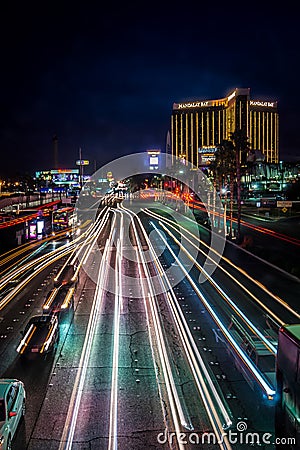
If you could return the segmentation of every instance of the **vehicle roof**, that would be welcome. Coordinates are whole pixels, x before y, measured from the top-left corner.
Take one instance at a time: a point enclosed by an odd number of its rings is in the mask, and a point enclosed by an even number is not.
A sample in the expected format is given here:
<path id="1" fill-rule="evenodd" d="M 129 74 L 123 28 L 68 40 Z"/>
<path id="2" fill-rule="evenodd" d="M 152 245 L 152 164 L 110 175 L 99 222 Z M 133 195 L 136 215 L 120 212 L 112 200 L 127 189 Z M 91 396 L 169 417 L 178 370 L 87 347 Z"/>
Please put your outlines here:
<path id="1" fill-rule="evenodd" d="M 0 379 L 0 398 L 4 398 L 7 390 L 10 386 L 12 383 L 17 382 L 19 381 L 15 379 L 11 379 L 7 378 L 5 379 Z"/>
<path id="2" fill-rule="evenodd" d="M 35 316 L 30 317 L 29 323 L 34 323 L 45 324 L 43 323 L 47 324 L 53 320 L 55 320 L 55 316 L 46 314 L 43 315 Z"/>

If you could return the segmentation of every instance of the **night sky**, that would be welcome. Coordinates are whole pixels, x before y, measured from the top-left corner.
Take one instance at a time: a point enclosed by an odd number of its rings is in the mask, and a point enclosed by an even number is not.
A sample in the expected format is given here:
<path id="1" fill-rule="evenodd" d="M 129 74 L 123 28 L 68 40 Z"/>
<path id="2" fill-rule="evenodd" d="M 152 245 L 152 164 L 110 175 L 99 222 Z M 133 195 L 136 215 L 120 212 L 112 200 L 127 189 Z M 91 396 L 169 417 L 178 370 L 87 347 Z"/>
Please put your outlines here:
<path id="1" fill-rule="evenodd" d="M 81 146 L 83 159 L 90 159 L 90 173 L 104 164 L 118 157 L 152 148 L 164 149 L 173 103 L 186 100 L 223 98 L 236 87 L 250 87 L 251 99 L 277 100 L 280 114 L 280 158 L 284 160 L 300 160 L 299 107 L 299 21 L 296 11 L 269 6 L 262 2 L 252 3 L 245 7 L 245 2 L 160 2 L 111 2 L 111 6 L 104 5 L 79 7 L 72 3 L 38 2 L 34 8 L 29 2 L 7 2 L 8 6 L 1 5 L 1 110 L 0 126 L 1 176 L 52 168 L 54 163 L 52 137 L 57 134 L 59 163 L 61 167 L 74 168 Z"/>

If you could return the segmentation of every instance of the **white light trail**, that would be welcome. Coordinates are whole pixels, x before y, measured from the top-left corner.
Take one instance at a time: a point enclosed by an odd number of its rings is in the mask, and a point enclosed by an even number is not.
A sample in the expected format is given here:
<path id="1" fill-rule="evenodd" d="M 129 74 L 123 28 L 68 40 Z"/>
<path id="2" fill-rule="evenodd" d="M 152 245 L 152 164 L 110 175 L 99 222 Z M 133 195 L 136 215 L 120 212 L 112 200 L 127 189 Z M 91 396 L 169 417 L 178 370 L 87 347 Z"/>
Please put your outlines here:
<path id="1" fill-rule="evenodd" d="M 156 337 L 156 341 L 165 382 L 171 411 L 171 415 L 174 425 L 176 435 L 179 436 L 181 432 L 180 423 L 187 429 L 193 429 L 189 421 L 185 418 L 179 398 L 171 368 L 165 340 L 160 321 L 156 302 L 151 283 L 151 275 L 150 275 L 147 263 L 144 259 L 143 251 L 134 221 L 132 220 L 133 229 L 135 234 L 135 238 L 139 249 L 138 256 L 143 268 L 144 273 L 146 277 L 141 276 L 140 280 L 147 283 L 147 290 L 144 288 L 145 299 L 148 299 L 151 313 L 152 320 Z M 179 441 L 178 445 L 181 450 L 184 450 L 184 445 Z M 132 216 L 132 212 L 127 211 L 124 207 L 124 211 L 128 214 Z"/>
<path id="2" fill-rule="evenodd" d="M 224 439 L 224 426 L 228 428 L 232 425 L 232 420 L 216 389 L 214 382 L 210 376 L 203 360 L 198 350 L 177 300 L 176 295 L 157 258 L 153 258 L 159 272 L 163 274 L 163 278 L 167 285 L 165 290 L 166 290 L 170 303 L 172 313 L 184 348 L 186 352 L 186 356 L 188 361 L 197 386 L 215 433 L 220 439 L 219 447 L 229 449 L 231 448 L 228 438 Z M 223 417 L 224 423 L 221 423 L 219 419 L 219 415 L 215 408 L 209 392 L 205 383 L 206 378 L 212 393 Z M 149 239 L 138 217 L 136 218 L 138 220 L 145 238 L 154 257 L 155 256 L 155 252 Z M 200 363 L 203 374 L 201 372 L 198 364 Z M 174 307 L 174 303 L 176 303 L 176 308 Z M 167 292 L 168 288 L 171 293 Z M 197 360 L 194 358 L 196 354 Z"/>
<path id="3" fill-rule="evenodd" d="M 181 248 L 193 262 L 200 272 L 202 271 L 211 284 L 227 302 L 233 310 L 246 324 L 253 333 L 262 340 L 265 345 L 273 355 L 276 355 L 277 350 L 274 346 L 257 328 L 247 317 L 234 302 L 230 298 L 224 291 L 220 286 L 190 254 L 181 243 L 170 230 L 166 227 L 164 225 L 160 220 L 159 223 L 162 227 L 172 238 Z M 189 240 L 190 244 L 192 242 Z"/>
<path id="4" fill-rule="evenodd" d="M 118 417 L 117 413 L 118 399 L 118 377 L 119 355 L 119 344 L 120 322 L 120 318 L 122 298 L 123 294 L 122 289 L 122 258 L 123 236 L 123 215 L 121 215 L 120 232 L 120 237 L 117 242 L 116 252 L 115 273 L 115 300 L 114 323 L 113 359 L 112 372 L 111 394 L 110 411 L 109 439 L 108 450 L 117 450 L 117 425 Z"/>
<path id="5" fill-rule="evenodd" d="M 80 404 L 86 376 L 87 368 L 96 327 L 98 320 L 98 316 L 102 303 L 103 299 L 106 269 L 105 264 L 111 243 L 113 239 L 115 218 L 114 216 L 109 237 L 106 243 L 103 254 L 99 271 L 97 286 L 92 306 L 82 351 L 78 369 L 72 393 L 64 428 L 60 442 L 59 450 L 71 450 L 77 421 Z"/>
<path id="6" fill-rule="evenodd" d="M 171 248 L 162 234 L 153 222 L 152 224 L 153 226 L 172 255 L 178 264 L 185 274 L 190 283 L 195 291 L 218 326 L 227 340 L 258 382 L 262 388 L 269 398 L 273 398 L 276 392 L 274 388 L 269 385 L 262 375 L 257 369 L 252 361 L 238 345 L 222 322 L 214 311 L 213 309 L 190 275 Z"/>
<path id="7" fill-rule="evenodd" d="M 286 309 L 298 319 L 300 320 L 300 314 L 284 301 L 283 299 L 276 295 L 260 282 L 254 278 L 241 268 L 235 264 L 230 260 L 222 255 L 219 254 L 216 250 L 212 248 L 205 242 L 201 240 L 187 229 L 176 222 L 176 226 L 192 237 L 199 245 L 191 244 L 195 247 L 206 257 L 213 261 L 213 259 L 202 250 L 199 246 L 200 243 L 210 250 L 240 273 L 247 278 L 256 285 L 277 302 Z M 218 268 L 232 278 L 236 284 L 237 284 L 249 294 L 269 315 L 273 317 L 276 322 L 280 325 L 286 323 L 276 315 L 261 301 L 256 297 L 248 290 L 246 290 L 245 286 L 241 283 L 235 278 L 219 264 Z M 169 224 L 173 229 L 175 229 L 173 221 L 168 219 L 145 208 L 143 211 L 149 215 L 164 222 Z M 187 239 L 185 235 L 181 233 L 181 236 L 186 239 Z"/>

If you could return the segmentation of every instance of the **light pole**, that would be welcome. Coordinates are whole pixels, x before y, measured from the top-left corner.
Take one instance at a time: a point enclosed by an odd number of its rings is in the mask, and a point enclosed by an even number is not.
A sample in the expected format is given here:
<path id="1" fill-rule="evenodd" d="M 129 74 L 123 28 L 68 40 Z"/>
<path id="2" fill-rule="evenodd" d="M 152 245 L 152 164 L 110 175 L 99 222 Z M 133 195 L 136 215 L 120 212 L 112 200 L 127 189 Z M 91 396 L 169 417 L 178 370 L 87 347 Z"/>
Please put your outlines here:
<path id="1" fill-rule="evenodd" d="M 79 176 L 80 186 L 80 190 L 82 190 L 83 184 L 83 172 L 82 155 L 82 151 L 80 146 L 79 151 L 79 159 L 80 163 L 79 168 L 80 172 Z"/>
<path id="2" fill-rule="evenodd" d="M 82 160 L 82 151 L 80 147 L 79 149 L 79 160 L 76 161 L 76 165 L 79 165 L 79 181 L 81 191 L 83 187 L 83 165 L 89 165 L 89 161 L 87 160 Z"/>

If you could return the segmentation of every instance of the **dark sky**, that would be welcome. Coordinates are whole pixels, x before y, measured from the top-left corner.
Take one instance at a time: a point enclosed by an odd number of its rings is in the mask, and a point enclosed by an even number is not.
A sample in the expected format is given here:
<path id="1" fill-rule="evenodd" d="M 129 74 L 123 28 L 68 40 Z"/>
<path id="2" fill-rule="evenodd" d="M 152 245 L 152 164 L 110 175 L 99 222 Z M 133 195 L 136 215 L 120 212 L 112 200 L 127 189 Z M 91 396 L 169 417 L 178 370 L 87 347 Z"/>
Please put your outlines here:
<path id="1" fill-rule="evenodd" d="M 255 3 L 235 2 L 164 2 L 111 2 L 111 7 L 99 2 L 97 6 L 77 6 L 73 3 L 38 2 L 34 6 L 29 2 L 9 2 L 0 8 L 1 66 L 1 109 L 0 126 L 1 176 L 52 168 L 54 162 L 52 138 L 55 133 L 58 137 L 59 164 L 63 167 L 74 167 L 81 146 L 83 158 L 91 161 L 90 172 L 94 172 L 94 160 L 98 168 L 117 157 L 154 148 L 164 149 L 173 103 L 193 99 L 215 99 L 224 97 L 235 87 L 250 87 L 251 99 L 277 100 L 280 114 L 280 157 L 284 160 L 300 159 L 299 116 L 299 24 L 297 12 L 290 9 L 283 10 L 262 1 Z"/>

